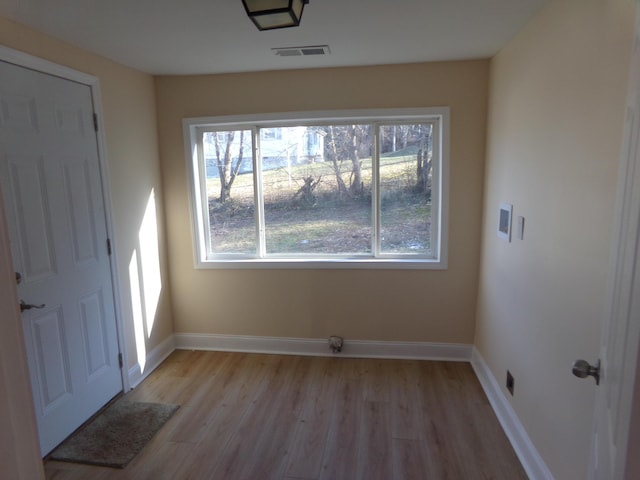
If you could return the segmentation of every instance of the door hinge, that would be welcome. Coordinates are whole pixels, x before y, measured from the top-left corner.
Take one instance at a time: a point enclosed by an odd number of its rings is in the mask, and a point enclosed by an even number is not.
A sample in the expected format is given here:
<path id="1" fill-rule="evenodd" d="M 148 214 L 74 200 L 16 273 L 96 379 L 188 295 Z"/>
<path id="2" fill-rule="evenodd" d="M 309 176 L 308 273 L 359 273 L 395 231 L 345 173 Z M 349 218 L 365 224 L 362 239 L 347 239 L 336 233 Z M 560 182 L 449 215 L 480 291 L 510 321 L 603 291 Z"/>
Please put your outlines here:
<path id="1" fill-rule="evenodd" d="M 109 238 L 108 237 L 106 241 L 107 247 L 107 252 L 110 257 L 112 253 L 111 243 Z"/>
<path id="2" fill-rule="evenodd" d="M 118 354 L 118 358 L 119 368 L 122 369 L 123 367 L 123 354 L 121 353 Z"/>
<path id="3" fill-rule="evenodd" d="M 98 130 L 98 117 L 96 113 L 93 113 L 93 118 L 94 128 L 97 133 Z"/>

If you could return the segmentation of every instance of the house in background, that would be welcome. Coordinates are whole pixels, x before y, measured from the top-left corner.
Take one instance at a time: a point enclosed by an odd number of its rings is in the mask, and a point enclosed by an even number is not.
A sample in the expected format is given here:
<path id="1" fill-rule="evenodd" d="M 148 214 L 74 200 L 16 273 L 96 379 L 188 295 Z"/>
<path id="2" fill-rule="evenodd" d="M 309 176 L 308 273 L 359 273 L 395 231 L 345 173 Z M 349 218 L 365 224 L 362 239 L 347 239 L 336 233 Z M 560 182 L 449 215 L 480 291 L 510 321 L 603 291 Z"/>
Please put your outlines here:
<path id="1" fill-rule="evenodd" d="M 262 169 L 267 170 L 324 161 L 324 139 L 327 134 L 316 128 L 301 126 L 287 127 L 263 128 L 260 131 L 260 147 Z M 219 131 L 204 133 L 203 146 L 207 177 L 219 177 L 217 165 L 222 164 L 227 146 L 231 154 L 233 164 L 237 163 L 242 153 L 242 163 L 239 169 L 240 174 L 252 171 L 251 140 L 250 134 L 243 135 L 238 131 Z"/>
<path id="2" fill-rule="evenodd" d="M 300 126 L 295 127 L 277 128 L 269 128 L 261 129 L 260 142 L 260 149 L 263 162 L 263 166 L 271 161 L 278 161 L 278 163 L 284 159 L 285 164 L 303 164 L 324 161 L 324 139 L 326 135 L 322 132 L 315 128 Z"/>
<path id="3" fill-rule="evenodd" d="M 51 37 L 44 32 L 0 16 L 0 44 L 95 76 L 100 81 L 119 282 L 118 287 L 128 383 L 133 386 L 176 347 L 269 344 L 274 338 L 323 339 L 336 332 L 348 339 L 385 343 L 396 349 L 418 344 L 424 349 L 454 345 L 481 358 L 501 400 L 514 412 L 520 444 L 515 446 L 531 471 L 561 479 L 586 479 L 597 386 L 570 376 L 571 363 L 577 358 L 597 358 L 605 305 L 617 186 L 616 187 L 636 6 L 628 0 L 550 0 L 493 58 L 389 65 L 194 75 L 147 74 Z M 194 270 L 186 166 L 181 124 L 183 118 L 236 114 L 343 109 L 444 106 L 451 108 L 449 225 L 447 270 L 394 270 L 304 269 Z M 38 461 L 24 365 L 19 347 L 18 314 L 11 309 L 14 295 L 6 248 L 1 257 L 3 322 L 9 322 L 0 351 L 2 433 L 0 458 L 15 478 L 37 479 Z M 158 231 L 160 287 L 153 315 L 147 318 L 135 312 L 136 293 L 144 292 L 146 278 L 129 274 L 144 245 L 139 234 L 150 202 L 155 202 L 155 225 Z M 506 242 L 496 236 L 497 208 L 501 202 L 513 203 L 514 215 L 526 218 L 525 239 Z M 637 448 L 640 396 L 636 391 L 630 445 Z M 503 385 L 507 369 L 515 376 L 515 393 L 512 397 Z M 628 455 L 628 471 L 640 471 L 634 455 Z"/>

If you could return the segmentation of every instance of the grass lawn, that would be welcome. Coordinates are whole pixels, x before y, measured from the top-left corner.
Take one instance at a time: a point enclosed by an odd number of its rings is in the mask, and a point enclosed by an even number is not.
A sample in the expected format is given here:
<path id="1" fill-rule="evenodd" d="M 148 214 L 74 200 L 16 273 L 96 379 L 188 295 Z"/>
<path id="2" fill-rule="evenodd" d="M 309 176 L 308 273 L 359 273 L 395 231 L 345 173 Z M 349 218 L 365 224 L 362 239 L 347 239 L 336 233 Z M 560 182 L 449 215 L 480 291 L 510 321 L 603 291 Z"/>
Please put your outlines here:
<path id="1" fill-rule="evenodd" d="M 363 159 L 362 164 L 362 185 L 357 194 L 337 199 L 338 184 L 330 161 L 276 169 L 263 172 L 263 189 L 265 220 L 265 233 L 267 252 L 271 254 L 371 254 L 372 229 L 371 184 L 371 159 Z M 381 221 L 380 237 L 383 253 L 430 253 L 431 204 L 426 195 L 415 192 L 416 171 L 415 156 L 399 157 L 381 157 L 380 173 Z M 220 186 L 218 178 L 207 178 L 207 188 L 209 197 L 212 243 L 217 253 L 256 253 L 256 230 L 254 212 L 253 177 L 250 173 L 237 176 L 231 191 L 232 201 L 221 204 L 218 200 Z M 313 198 L 296 195 L 309 177 L 319 182 L 313 191 Z M 344 161 L 341 178 L 348 187 L 351 182 L 351 162 Z"/>

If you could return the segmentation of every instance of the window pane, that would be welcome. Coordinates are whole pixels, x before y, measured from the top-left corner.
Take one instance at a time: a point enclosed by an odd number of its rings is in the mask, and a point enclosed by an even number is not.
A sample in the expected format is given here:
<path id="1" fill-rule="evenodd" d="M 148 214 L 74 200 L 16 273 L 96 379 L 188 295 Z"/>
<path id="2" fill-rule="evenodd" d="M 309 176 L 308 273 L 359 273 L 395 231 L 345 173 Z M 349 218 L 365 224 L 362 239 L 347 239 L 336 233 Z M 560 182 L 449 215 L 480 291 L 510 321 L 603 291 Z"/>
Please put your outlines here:
<path id="1" fill-rule="evenodd" d="M 431 255 L 431 191 L 432 169 L 432 125 L 428 123 L 385 125 L 380 127 L 380 240 L 382 253 L 406 253 Z"/>
<path id="2" fill-rule="evenodd" d="M 206 174 L 206 190 L 209 210 L 210 232 L 210 254 L 229 253 L 256 254 L 256 232 L 254 212 L 254 191 L 251 134 L 251 130 L 204 132 L 202 140 Z"/>
<path id="3" fill-rule="evenodd" d="M 261 145 L 266 248 L 267 254 L 335 254 L 339 255 L 371 253 L 371 129 L 369 125 L 320 125 L 284 127 L 270 130 L 269 135 L 260 135 Z"/>

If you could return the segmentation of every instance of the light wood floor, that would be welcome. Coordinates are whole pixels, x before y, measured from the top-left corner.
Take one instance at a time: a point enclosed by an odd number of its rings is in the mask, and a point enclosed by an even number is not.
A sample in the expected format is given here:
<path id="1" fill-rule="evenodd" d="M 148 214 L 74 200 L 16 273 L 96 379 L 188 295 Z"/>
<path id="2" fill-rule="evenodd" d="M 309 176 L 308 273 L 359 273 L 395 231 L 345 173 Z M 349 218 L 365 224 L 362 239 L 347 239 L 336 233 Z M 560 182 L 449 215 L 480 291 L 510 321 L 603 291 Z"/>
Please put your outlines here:
<path id="1" fill-rule="evenodd" d="M 135 459 L 123 470 L 48 461 L 45 465 L 46 477 L 53 480 L 160 479 L 227 480 L 284 480 L 313 479 L 323 480 L 476 479 L 527 479 L 525 474 L 501 428 L 469 364 L 446 362 L 306 357 L 195 351 L 176 351 L 138 387 L 125 396 L 130 400 L 181 404 L 181 408 Z"/>

